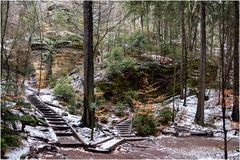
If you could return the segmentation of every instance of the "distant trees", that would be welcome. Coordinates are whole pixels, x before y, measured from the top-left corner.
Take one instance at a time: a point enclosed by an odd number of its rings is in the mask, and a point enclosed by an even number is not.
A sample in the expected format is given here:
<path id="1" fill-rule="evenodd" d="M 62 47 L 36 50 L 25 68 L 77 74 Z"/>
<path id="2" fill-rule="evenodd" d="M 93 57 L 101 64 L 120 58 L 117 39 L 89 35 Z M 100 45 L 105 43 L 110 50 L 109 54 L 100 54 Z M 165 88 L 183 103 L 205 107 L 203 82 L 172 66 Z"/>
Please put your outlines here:
<path id="1" fill-rule="evenodd" d="M 205 11 L 205 2 L 200 2 L 200 39 L 201 43 L 200 52 L 201 56 L 200 54 L 199 79 L 199 88 L 198 99 L 197 110 L 195 118 L 195 122 L 198 124 L 203 125 L 204 123 L 204 106 L 205 88 L 205 74 L 206 56 L 206 31 L 205 16 L 206 18 Z"/>
<path id="2" fill-rule="evenodd" d="M 6 1 L 1 3 L 1 62 L 1 76 L 4 81 L 3 85 L 5 86 L 3 90 L 10 94 L 9 90 L 13 91 L 16 96 L 23 87 L 24 79 L 21 83 L 20 79 L 30 73 L 30 68 L 28 64 L 30 59 L 29 60 L 30 52 L 30 43 L 28 43 L 31 36 L 35 31 L 35 15 L 32 9 L 34 3 Z"/>

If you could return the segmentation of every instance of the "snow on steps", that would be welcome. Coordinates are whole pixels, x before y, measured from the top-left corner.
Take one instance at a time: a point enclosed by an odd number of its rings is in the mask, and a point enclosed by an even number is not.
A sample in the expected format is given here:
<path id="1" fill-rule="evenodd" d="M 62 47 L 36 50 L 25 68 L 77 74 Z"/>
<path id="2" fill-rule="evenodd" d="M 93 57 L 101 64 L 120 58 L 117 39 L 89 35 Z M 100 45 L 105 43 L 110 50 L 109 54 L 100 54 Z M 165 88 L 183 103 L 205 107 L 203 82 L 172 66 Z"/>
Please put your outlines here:
<path id="1" fill-rule="evenodd" d="M 115 150 L 115 147 L 124 142 L 124 138 L 118 138 L 116 137 L 100 144 L 95 148 L 90 148 L 92 147 L 86 148 L 87 151 L 98 152 L 107 153 L 113 150 L 114 148 Z"/>
<path id="2" fill-rule="evenodd" d="M 132 133 L 132 121 L 129 117 L 128 119 L 126 119 L 123 121 L 115 125 L 115 127 L 114 127 L 116 131 L 118 136 L 123 137 L 135 137 L 135 135 L 136 134 Z"/>

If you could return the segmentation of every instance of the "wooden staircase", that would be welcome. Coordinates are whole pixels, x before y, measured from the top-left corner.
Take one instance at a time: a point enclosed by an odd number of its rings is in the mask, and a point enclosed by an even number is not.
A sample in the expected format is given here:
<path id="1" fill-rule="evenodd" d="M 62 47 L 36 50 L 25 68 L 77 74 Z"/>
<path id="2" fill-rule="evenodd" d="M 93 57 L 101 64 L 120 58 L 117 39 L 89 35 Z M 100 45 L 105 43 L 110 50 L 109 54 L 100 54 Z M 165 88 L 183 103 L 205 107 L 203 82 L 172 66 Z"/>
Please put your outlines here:
<path id="1" fill-rule="evenodd" d="M 126 119 L 115 125 L 114 129 L 119 137 L 124 138 L 125 141 L 134 141 L 145 140 L 145 138 L 143 137 L 137 137 L 132 131 L 132 118 L 130 117 Z"/>
<path id="2" fill-rule="evenodd" d="M 116 124 L 114 128 L 117 133 L 118 136 L 121 137 L 135 137 L 135 135 L 136 134 L 132 133 L 132 120 L 133 119 L 129 118 L 125 120 L 117 124 Z"/>

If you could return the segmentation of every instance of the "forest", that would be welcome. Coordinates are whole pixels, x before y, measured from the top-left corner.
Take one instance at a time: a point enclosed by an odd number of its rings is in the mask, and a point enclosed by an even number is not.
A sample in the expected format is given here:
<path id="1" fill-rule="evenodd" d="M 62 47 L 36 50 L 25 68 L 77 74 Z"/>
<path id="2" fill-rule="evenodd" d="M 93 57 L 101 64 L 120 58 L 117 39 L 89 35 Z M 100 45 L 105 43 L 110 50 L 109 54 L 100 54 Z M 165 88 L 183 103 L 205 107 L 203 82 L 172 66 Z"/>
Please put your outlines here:
<path id="1" fill-rule="evenodd" d="M 107 1 L 102 0 L 94 1 L 23 1 L 1 1 L 1 143 L 1 159 L 236 159 L 240 159 L 239 135 L 239 1 Z"/>

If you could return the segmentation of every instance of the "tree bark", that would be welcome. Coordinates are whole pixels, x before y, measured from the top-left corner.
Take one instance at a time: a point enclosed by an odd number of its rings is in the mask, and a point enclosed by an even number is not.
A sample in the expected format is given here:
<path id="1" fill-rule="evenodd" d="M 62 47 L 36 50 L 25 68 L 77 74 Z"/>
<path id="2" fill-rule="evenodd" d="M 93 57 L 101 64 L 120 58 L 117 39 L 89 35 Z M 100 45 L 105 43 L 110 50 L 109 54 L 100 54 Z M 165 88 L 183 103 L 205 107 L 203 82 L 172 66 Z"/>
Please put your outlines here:
<path id="1" fill-rule="evenodd" d="M 227 31 L 226 35 L 227 34 L 226 36 L 227 42 L 226 41 L 227 45 L 226 60 L 225 74 L 225 78 L 226 82 L 225 83 L 227 84 L 225 84 L 228 89 L 230 85 L 230 80 L 229 73 L 230 75 L 230 70 L 232 67 L 232 60 L 231 56 L 232 52 L 232 29 L 233 27 L 231 21 L 232 17 L 231 19 L 231 12 L 230 8 L 232 7 L 231 3 L 228 4 L 227 15 L 227 23 L 226 27 L 227 25 L 226 31 L 227 29 L 226 33 Z"/>
<path id="2" fill-rule="evenodd" d="M 239 122 L 239 3 L 240 2 L 236 1 L 234 3 L 234 79 L 233 83 L 234 89 L 233 88 L 234 96 L 233 109 L 232 116 L 232 120 L 238 122 Z"/>
<path id="3" fill-rule="evenodd" d="M 15 89 L 15 96 L 19 95 L 18 94 L 18 82 L 19 76 L 18 76 L 19 62 L 19 56 L 20 52 L 19 54 L 20 51 L 17 51 L 16 60 L 16 66 L 15 79 L 15 86 L 16 84 Z"/>
<path id="4" fill-rule="evenodd" d="M 1 20 L 5 19 L 4 20 L 4 24 L 2 21 L 1 26 L 1 75 L 3 75 L 3 67 L 4 69 L 3 62 L 4 46 L 4 40 L 6 33 L 8 18 L 8 14 L 10 5 L 8 4 L 11 2 L 7 1 L 6 3 L 7 3 L 6 5 L 7 9 L 6 7 L 5 17 L 3 18 L 4 13 L 2 12 L 4 12 L 3 9 L 4 2 L 1 2 Z M 5 54 L 7 64 L 6 64 L 7 66 L 8 71 L 9 69 L 8 56 Z M 7 80 L 8 82 L 8 79 Z"/>
<path id="5" fill-rule="evenodd" d="M 214 36 L 214 26 L 213 21 L 212 19 L 211 30 L 211 38 L 210 51 L 210 55 L 212 58 L 213 54 L 213 50 Z"/>
<path id="6" fill-rule="evenodd" d="M 181 99 L 185 98 L 184 96 L 185 94 L 184 95 L 185 85 L 185 69 L 184 71 L 185 65 L 185 57 L 186 41 L 185 28 L 185 24 L 184 20 L 185 22 L 184 11 L 184 2 L 182 1 L 180 6 L 181 22 L 182 38 L 182 44 L 181 59 L 181 90 L 180 97 Z"/>
<path id="7" fill-rule="evenodd" d="M 83 10 L 84 8 L 84 103 L 84 109 L 83 116 L 81 121 L 83 126 L 90 127 L 94 124 L 93 119 L 93 109 L 91 109 L 91 105 L 94 101 L 94 80 L 93 75 L 94 71 L 93 52 L 93 18 L 92 5 L 92 1 L 84 1 Z"/>
<path id="8" fill-rule="evenodd" d="M 206 32 L 205 15 L 205 2 L 201 1 L 203 2 L 200 2 L 200 36 L 201 46 L 200 53 L 201 51 L 200 62 L 199 79 L 199 88 L 198 99 L 197 110 L 195 118 L 195 123 L 200 124 L 198 125 L 203 125 L 204 123 L 204 105 L 205 87 L 205 73 L 206 55 Z"/>
<path id="9" fill-rule="evenodd" d="M 149 22 L 149 17 L 150 5 L 147 1 L 146 4 L 146 10 L 147 14 L 146 14 L 147 28 L 147 33 L 148 41 L 150 41 L 150 35 Z"/>
<path id="10" fill-rule="evenodd" d="M 11 2 L 7 1 L 6 4 L 6 8 L 7 6 L 6 11 L 4 19 L 5 18 L 4 24 L 2 21 L 1 26 L 1 60 L 3 63 L 4 46 L 4 40 L 6 32 L 7 25 L 8 19 L 8 14 L 10 5 L 8 4 Z M 4 16 L 3 9 L 4 2 L 1 2 L 1 20 L 3 20 L 3 14 Z M 2 62 L 1 64 L 1 76 L 3 72 L 3 64 Z"/>
<path id="11" fill-rule="evenodd" d="M 136 22 L 135 13 L 133 13 L 133 23 L 134 33 L 136 30 Z"/>
<path id="12" fill-rule="evenodd" d="M 141 25 L 142 33 L 144 32 L 144 25 L 143 18 L 143 14 L 141 14 L 140 17 L 140 21 Z"/>
<path id="13" fill-rule="evenodd" d="M 222 101 L 222 115 L 223 119 L 222 120 L 223 124 L 224 140 L 224 158 L 226 159 L 228 158 L 227 149 L 227 134 L 226 125 L 225 118 L 226 120 L 225 114 L 226 110 L 225 101 L 225 92 L 224 94 L 225 88 L 225 57 L 224 59 L 225 55 L 224 47 L 225 41 L 225 31 L 224 14 L 224 3 L 223 1 L 221 15 L 222 18 L 221 18 L 219 30 L 220 30 L 220 41 L 221 59 L 221 70 L 222 72 L 221 77 L 222 83 L 221 87 Z"/>

